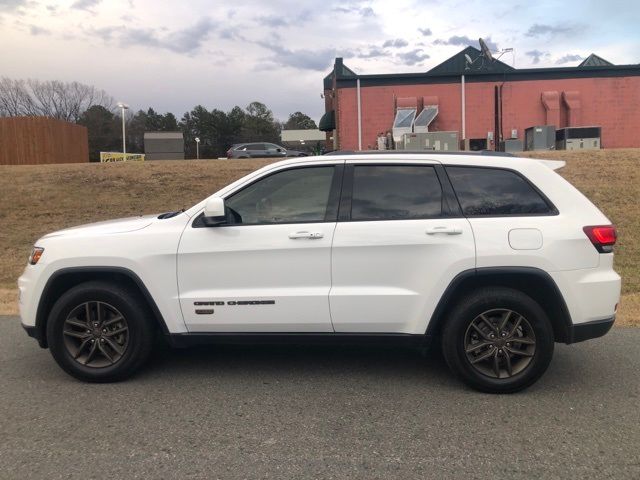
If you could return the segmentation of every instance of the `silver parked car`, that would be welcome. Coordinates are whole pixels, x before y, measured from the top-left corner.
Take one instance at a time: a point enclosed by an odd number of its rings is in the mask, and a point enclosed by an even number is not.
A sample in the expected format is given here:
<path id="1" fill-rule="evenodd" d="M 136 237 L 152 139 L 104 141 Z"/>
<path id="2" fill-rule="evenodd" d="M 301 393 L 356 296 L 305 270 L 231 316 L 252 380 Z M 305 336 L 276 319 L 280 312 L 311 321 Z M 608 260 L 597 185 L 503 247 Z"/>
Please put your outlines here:
<path id="1" fill-rule="evenodd" d="M 259 158 L 272 157 L 298 157 L 307 156 L 307 153 L 293 150 L 288 150 L 284 147 L 270 143 L 243 143 L 241 144 L 234 144 L 227 152 L 227 158 L 250 158 L 255 157 Z"/>

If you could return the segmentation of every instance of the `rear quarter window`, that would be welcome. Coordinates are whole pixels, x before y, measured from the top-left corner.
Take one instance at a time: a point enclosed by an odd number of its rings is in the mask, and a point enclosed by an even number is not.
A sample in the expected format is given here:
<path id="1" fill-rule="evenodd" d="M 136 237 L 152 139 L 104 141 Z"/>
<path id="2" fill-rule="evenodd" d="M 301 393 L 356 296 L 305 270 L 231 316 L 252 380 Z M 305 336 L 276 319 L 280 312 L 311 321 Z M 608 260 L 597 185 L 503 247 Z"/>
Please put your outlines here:
<path id="1" fill-rule="evenodd" d="M 517 173 L 509 170 L 485 167 L 466 167 L 448 166 L 446 169 L 465 216 L 541 215 L 548 214 L 554 214 L 555 210 L 529 182 Z"/>

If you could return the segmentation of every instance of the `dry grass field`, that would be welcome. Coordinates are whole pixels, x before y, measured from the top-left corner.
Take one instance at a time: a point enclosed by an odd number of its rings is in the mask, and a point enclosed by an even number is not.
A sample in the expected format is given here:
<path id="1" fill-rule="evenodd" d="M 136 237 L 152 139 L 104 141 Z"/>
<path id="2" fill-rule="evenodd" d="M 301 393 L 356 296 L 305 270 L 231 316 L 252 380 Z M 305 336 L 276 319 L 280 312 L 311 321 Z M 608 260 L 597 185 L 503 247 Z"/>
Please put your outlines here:
<path id="1" fill-rule="evenodd" d="M 34 241 L 45 233 L 79 224 L 119 217 L 168 211 L 190 206 L 230 182 L 270 162 L 266 160 L 202 160 L 198 161 L 170 161 L 135 163 L 25 166 L 0 166 L 0 314 L 13 314 L 17 310 L 15 285 Z M 560 172 L 604 211 L 617 226 L 620 235 L 616 253 L 616 268 L 623 278 L 624 297 L 618 324 L 640 325 L 640 315 L 636 314 L 640 301 L 640 150 L 605 150 L 593 152 L 556 152 L 536 153 L 536 157 L 566 160 L 568 165 Z"/>

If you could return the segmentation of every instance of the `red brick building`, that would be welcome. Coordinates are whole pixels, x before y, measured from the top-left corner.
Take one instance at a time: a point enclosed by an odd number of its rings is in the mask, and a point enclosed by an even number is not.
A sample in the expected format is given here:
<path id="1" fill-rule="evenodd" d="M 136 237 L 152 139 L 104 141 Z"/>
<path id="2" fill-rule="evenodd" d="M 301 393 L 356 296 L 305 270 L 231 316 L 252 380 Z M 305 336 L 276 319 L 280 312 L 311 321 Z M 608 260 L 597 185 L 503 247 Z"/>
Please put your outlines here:
<path id="1" fill-rule="evenodd" d="M 437 105 L 437 115 L 429 126 L 429 131 L 457 131 L 463 148 L 496 148 L 496 142 L 514 137 L 523 139 L 525 129 L 532 126 L 553 125 L 557 128 L 584 126 L 601 126 L 601 144 L 603 148 L 640 147 L 640 65 L 614 65 L 593 54 L 577 67 L 516 69 L 497 60 L 488 60 L 474 47 L 467 48 L 425 73 L 359 75 L 344 65 L 341 58 L 336 58 L 333 70 L 324 80 L 325 113 L 319 127 L 327 133 L 328 146 L 333 143 L 335 149 L 375 149 L 378 135 L 391 131 L 398 108 L 412 106 L 418 115 L 426 105 Z"/>

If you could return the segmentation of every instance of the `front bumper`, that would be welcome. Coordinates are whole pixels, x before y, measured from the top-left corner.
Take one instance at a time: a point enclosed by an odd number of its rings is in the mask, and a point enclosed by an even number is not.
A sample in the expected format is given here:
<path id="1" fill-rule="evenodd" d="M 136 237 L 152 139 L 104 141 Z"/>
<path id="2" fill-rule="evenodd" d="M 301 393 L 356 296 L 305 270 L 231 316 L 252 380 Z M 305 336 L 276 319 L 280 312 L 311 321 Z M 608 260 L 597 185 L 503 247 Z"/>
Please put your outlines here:
<path id="1" fill-rule="evenodd" d="M 565 343 L 574 343 L 600 337 L 606 334 L 612 327 L 615 321 L 615 316 L 604 319 L 598 320 L 572 325 L 569 332 L 569 340 Z"/>

